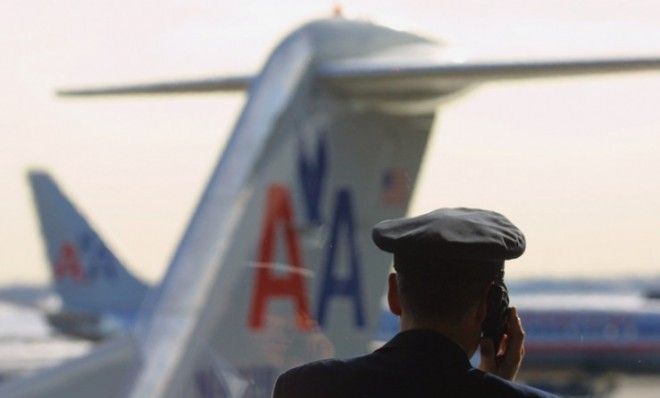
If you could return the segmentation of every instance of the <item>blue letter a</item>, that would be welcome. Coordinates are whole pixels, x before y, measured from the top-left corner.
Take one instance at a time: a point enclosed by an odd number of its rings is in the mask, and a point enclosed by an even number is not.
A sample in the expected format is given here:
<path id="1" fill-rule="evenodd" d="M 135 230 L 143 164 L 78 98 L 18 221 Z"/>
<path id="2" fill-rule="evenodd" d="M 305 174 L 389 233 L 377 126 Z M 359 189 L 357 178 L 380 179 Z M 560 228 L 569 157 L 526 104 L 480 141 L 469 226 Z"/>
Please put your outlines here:
<path id="1" fill-rule="evenodd" d="M 316 157 L 311 161 L 305 154 L 304 144 L 301 137 L 299 141 L 298 168 L 299 177 L 304 196 L 305 206 L 307 218 L 310 223 L 321 224 L 320 210 L 320 201 L 326 168 L 326 150 L 323 138 L 321 137 L 318 142 L 316 150 Z"/>
<path id="2" fill-rule="evenodd" d="M 362 328 L 365 324 L 364 308 L 362 300 L 360 281 L 360 261 L 354 234 L 354 224 L 352 212 L 352 202 L 350 193 L 346 188 L 338 191 L 336 198 L 336 205 L 330 239 L 327 246 L 325 260 L 323 267 L 323 274 L 321 290 L 317 310 L 317 320 L 320 325 L 324 326 L 329 301 L 332 296 L 344 296 L 353 300 L 355 325 Z M 348 246 L 349 266 L 349 275 L 343 279 L 338 279 L 335 270 L 340 233 L 343 228 L 345 241 Z"/>

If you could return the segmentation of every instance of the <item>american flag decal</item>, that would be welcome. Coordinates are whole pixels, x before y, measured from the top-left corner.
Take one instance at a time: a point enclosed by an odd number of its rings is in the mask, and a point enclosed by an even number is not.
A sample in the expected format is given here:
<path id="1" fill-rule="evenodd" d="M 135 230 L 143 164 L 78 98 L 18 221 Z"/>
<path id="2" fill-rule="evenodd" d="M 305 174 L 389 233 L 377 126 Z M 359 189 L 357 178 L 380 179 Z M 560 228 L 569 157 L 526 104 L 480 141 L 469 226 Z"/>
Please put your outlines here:
<path id="1" fill-rule="evenodd" d="M 408 197 L 409 191 L 409 178 L 407 173 L 404 169 L 398 168 L 389 168 L 383 172 L 381 198 L 384 203 L 392 205 L 400 205 L 405 203 Z"/>

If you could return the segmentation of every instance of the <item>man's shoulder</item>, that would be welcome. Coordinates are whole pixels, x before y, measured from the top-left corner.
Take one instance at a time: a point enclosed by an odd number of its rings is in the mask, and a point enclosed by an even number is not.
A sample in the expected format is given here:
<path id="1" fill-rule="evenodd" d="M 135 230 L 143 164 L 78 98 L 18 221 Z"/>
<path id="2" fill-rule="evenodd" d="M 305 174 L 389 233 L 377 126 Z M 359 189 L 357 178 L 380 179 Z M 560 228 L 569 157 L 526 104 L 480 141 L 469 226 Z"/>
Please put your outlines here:
<path id="1" fill-rule="evenodd" d="M 277 380 L 273 394 L 274 398 L 320 397 L 330 397 L 353 396 L 358 392 L 371 391 L 366 385 L 375 380 L 362 370 L 372 368 L 371 364 L 375 359 L 373 353 L 362 357 L 352 358 L 347 360 L 329 359 L 312 362 L 289 370 L 281 375 Z M 452 396 L 469 397 L 495 396 L 505 398 L 556 398 L 556 396 L 531 387 L 515 383 L 476 369 L 472 369 L 459 378 L 464 381 L 453 386 L 444 386 L 453 392 Z M 421 387 L 415 384 L 409 385 L 403 382 L 412 390 Z M 361 380 L 358 384 L 353 385 L 355 380 Z"/>
<path id="2" fill-rule="evenodd" d="M 556 398 L 556 396 L 538 389 L 506 380 L 492 374 L 483 372 L 477 369 L 472 369 L 468 375 L 468 379 L 469 389 L 478 396 L 484 394 L 483 396 L 516 397 L 533 398 L 537 397 L 544 398 Z"/>
<path id="3" fill-rule="evenodd" d="M 334 359 L 326 359 L 313 362 L 300 366 L 291 369 L 279 376 L 276 382 L 273 397 L 279 397 L 336 396 L 338 388 L 342 386 L 341 380 L 346 380 L 344 376 L 347 368 L 345 361 Z"/>
<path id="4" fill-rule="evenodd" d="M 282 374 L 280 377 L 285 378 L 297 379 L 302 377 L 306 377 L 320 375 L 333 375 L 346 368 L 346 361 L 338 359 L 324 359 L 305 364 L 291 369 Z"/>

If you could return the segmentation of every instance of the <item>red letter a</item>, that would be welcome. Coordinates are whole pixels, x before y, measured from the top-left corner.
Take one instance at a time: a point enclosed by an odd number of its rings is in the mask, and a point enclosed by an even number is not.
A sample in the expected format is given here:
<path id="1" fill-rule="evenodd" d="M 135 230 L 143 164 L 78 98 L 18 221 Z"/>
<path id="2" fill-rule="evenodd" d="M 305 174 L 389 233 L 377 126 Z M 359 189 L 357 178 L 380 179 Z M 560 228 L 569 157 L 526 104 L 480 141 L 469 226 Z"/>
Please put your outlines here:
<path id="1" fill-rule="evenodd" d="M 255 288 L 249 315 L 248 326 L 253 329 L 259 329 L 263 327 L 268 302 L 272 298 L 290 298 L 295 306 L 297 327 L 302 330 L 309 330 L 313 323 L 309 313 L 308 301 L 306 295 L 305 282 L 302 271 L 304 271 L 297 236 L 294 227 L 292 210 L 290 197 L 287 189 L 280 185 L 273 185 L 269 188 L 266 200 L 267 209 L 265 214 L 259 249 L 258 266 L 255 276 Z M 285 235 L 289 272 L 285 275 L 277 275 L 273 273 L 274 265 L 273 260 L 275 250 L 276 236 L 279 224 L 283 224 Z"/>
<path id="2" fill-rule="evenodd" d="M 68 276 L 73 280 L 77 282 L 81 282 L 85 280 L 85 274 L 77 255 L 75 248 L 70 242 L 66 242 L 62 244 L 57 262 L 54 266 L 54 271 L 56 279 L 62 279 Z"/>

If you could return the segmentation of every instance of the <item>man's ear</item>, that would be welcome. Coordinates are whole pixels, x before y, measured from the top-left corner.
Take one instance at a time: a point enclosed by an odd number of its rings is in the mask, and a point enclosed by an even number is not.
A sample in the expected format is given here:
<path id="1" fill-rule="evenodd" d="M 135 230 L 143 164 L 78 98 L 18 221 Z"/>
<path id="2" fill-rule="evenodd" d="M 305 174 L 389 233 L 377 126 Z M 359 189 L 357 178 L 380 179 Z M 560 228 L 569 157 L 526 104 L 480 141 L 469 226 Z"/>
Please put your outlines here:
<path id="1" fill-rule="evenodd" d="M 397 273 L 391 272 L 388 277 L 388 292 L 387 296 L 389 308 L 394 315 L 401 316 L 401 304 L 398 286 Z"/>

